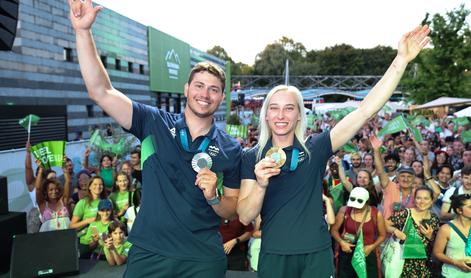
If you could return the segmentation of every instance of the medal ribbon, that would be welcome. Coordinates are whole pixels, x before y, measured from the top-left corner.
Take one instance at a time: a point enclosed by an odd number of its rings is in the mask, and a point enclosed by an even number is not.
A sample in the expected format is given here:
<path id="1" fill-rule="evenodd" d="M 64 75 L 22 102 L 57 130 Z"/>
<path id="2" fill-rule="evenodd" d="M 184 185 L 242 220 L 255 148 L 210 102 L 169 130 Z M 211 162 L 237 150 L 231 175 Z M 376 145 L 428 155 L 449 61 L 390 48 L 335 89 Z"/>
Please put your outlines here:
<path id="1" fill-rule="evenodd" d="M 188 136 L 186 129 L 182 129 L 178 132 L 180 133 L 180 138 L 182 146 L 185 151 L 190 152 Z M 209 145 L 210 141 L 211 140 L 207 137 L 205 137 L 203 141 L 199 146 L 198 148 L 198 152 L 205 152 Z"/>

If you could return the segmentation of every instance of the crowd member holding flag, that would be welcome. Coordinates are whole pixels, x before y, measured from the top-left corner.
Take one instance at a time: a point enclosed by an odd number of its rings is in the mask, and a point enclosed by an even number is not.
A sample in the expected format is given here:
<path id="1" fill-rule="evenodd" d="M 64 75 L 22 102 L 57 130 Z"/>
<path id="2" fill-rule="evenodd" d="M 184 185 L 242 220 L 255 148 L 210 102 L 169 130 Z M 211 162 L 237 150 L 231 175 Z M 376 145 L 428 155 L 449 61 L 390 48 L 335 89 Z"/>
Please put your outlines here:
<path id="1" fill-rule="evenodd" d="M 471 194 L 463 194 L 461 195 L 456 195 L 451 197 L 451 207 L 457 216 L 457 218 L 441 226 L 436 238 L 433 250 L 433 254 L 437 259 L 443 263 L 442 270 L 442 275 L 447 278 L 466 278 L 471 276 L 471 238 L 470 234 L 471 224 Z"/>
<path id="2" fill-rule="evenodd" d="M 351 192 L 346 206 L 342 207 L 338 213 L 334 224 L 331 229 L 331 234 L 333 238 L 338 244 L 338 257 L 336 257 L 337 265 L 337 277 L 380 277 L 379 260 L 379 247 L 386 237 L 386 229 L 384 219 L 382 214 L 376 207 L 368 205 L 369 193 L 364 187 L 355 187 Z M 358 264 L 365 264 L 366 274 L 362 276 L 353 265 L 359 258 L 361 262 Z M 363 246 L 363 252 L 356 250 L 357 245 Z"/>
<path id="3" fill-rule="evenodd" d="M 432 249 L 432 245 L 439 228 L 439 217 L 430 211 L 433 203 L 433 191 L 427 187 L 421 187 L 416 189 L 414 197 L 414 207 L 395 211 L 391 217 L 386 222 L 387 231 L 391 234 L 404 242 L 404 251 L 403 256 L 405 259 L 401 277 L 431 277 L 431 271 L 430 260 Z"/>
<path id="4" fill-rule="evenodd" d="M 173 114 L 148 105 L 137 103 L 113 87 L 108 75 L 99 58 L 92 34 L 91 28 L 101 7 L 93 5 L 91 0 L 69 0 L 71 22 L 76 34 L 77 51 L 82 75 L 90 97 L 109 115 L 120 125 L 141 140 L 142 180 L 142 199 L 140 210 L 133 227 L 129 240 L 133 245 L 129 254 L 125 277 L 224 277 L 226 266 L 226 259 L 218 230 L 220 218 L 230 219 L 235 216 L 240 183 L 239 170 L 241 151 L 240 144 L 215 125 L 214 115 L 225 98 L 224 92 L 226 79 L 225 72 L 218 66 L 209 62 L 201 62 L 194 66 L 189 75 L 188 83 L 182 89 L 187 100 L 184 114 Z"/>
<path id="5" fill-rule="evenodd" d="M 370 139 L 375 155 L 375 164 L 378 176 L 380 177 L 380 181 L 383 193 L 383 211 L 385 219 L 389 219 L 393 212 L 406 208 L 410 208 L 414 207 L 414 197 L 416 188 L 414 186 L 415 171 L 410 167 L 402 166 L 397 169 L 397 183 L 391 181 L 388 175 L 384 172 L 383 163 L 380 152 L 382 144 L 381 140 L 375 136 L 371 136 Z M 431 183 L 434 199 L 440 195 L 440 189 L 435 183 Z"/>
<path id="6" fill-rule="evenodd" d="M 61 184 L 58 179 L 43 179 L 44 168 L 42 167 L 41 162 L 37 159 L 38 173 L 35 183 L 36 191 L 36 199 L 40 214 L 40 218 L 42 223 L 39 232 L 68 229 L 70 222 L 70 214 L 71 210 L 70 206 L 71 184 L 71 177 L 65 167 L 63 168 L 64 173 L 65 183 Z M 65 166 L 65 161 L 68 157 L 64 157 L 64 166 Z"/>
<path id="7" fill-rule="evenodd" d="M 241 190 L 237 208 L 241 223 L 248 224 L 260 213 L 262 220 L 262 244 L 258 271 L 259 277 L 329 277 L 334 275 L 333 258 L 329 233 L 324 218 L 322 207 L 322 180 L 328 159 L 355 135 L 372 116 L 379 111 L 393 93 L 407 65 L 430 40 L 426 37 L 429 32 L 428 26 L 418 27 L 401 38 L 398 49 L 398 54 L 385 74 L 355 110 L 347 115 L 332 129 L 311 137 L 305 141 L 306 117 L 302 95 L 296 87 L 282 85 L 277 86 L 268 93 L 263 103 L 260 115 L 260 134 L 258 146 L 244 153 L 241 170 L 242 175 Z"/>

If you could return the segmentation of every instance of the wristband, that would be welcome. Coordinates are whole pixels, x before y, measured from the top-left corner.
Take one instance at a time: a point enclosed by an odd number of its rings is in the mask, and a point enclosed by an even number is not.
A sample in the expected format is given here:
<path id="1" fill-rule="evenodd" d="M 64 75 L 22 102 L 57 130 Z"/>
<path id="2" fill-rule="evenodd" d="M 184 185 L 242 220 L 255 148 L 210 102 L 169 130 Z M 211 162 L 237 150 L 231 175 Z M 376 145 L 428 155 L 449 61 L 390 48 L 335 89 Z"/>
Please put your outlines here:
<path id="1" fill-rule="evenodd" d="M 209 200 L 207 200 L 207 203 L 212 206 L 214 205 L 218 205 L 220 203 L 220 199 L 219 196 L 215 195 L 215 197 Z"/>

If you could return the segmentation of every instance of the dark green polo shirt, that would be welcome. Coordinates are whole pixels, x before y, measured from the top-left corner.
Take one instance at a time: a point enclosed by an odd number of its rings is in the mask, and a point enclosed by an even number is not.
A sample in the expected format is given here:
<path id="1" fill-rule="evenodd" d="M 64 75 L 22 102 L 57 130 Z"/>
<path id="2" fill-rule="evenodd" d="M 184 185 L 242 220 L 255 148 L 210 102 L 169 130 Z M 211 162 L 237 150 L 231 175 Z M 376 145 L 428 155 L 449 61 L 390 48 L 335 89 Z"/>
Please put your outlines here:
<path id="1" fill-rule="evenodd" d="M 262 234 L 261 252 L 282 255 L 304 254 L 318 251 L 331 247 L 331 241 L 330 236 L 323 212 L 322 191 L 322 179 L 324 175 L 327 161 L 332 154 L 332 149 L 329 132 L 325 132 L 311 137 L 305 142 L 310 155 L 302 148 L 297 140 L 293 146 L 283 149 L 287 156 L 287 160 L 280 174 L 271 178 L 265 195 L 261 212 L 262 222 L 261 226 Z M 243 154 L 241 169 L 241 179 L 256 179 L 254 171 L 258 146 Z M 300 152 L 298 166 L 295 171 L 289 171 L 293 147 L 298 148 Z M 272 145 L 271 140 L 262 152 L 262 159 Z"/>
<path id="2" fill-rule="evenodd" d="M 218 231 L 220 218 L 208 204 L 202 192 L 195 184 L 197 173 L 191 168 L 191 160 L 203 140 L 204 136 L 193 139 L 187 130 L 189 141 L 190 152 L 185 151 L 182 146 L 180 136 L 180 130 L 187 128 L 183 114 L 171 114 L 153 107 L 133 102 L 133 114 L 131 131 L 141 142 L 151 135 L 155 151 L 143 161 L 142 178 L 143 176 L 141 207 L 129 238 L 130 243 L 143 249 L 171 258 L 194 261 L 211 261 L 225 258 L 222 243 L 222 239 Z M 213 161 L 212 171 L 223 175 L 223 185 L 230 188 L 240 188 L 240 172 L 241 148 L 239 143 L 214 125 L 206 136 L 211 140 L 206 151 L 211 157 Z"/>

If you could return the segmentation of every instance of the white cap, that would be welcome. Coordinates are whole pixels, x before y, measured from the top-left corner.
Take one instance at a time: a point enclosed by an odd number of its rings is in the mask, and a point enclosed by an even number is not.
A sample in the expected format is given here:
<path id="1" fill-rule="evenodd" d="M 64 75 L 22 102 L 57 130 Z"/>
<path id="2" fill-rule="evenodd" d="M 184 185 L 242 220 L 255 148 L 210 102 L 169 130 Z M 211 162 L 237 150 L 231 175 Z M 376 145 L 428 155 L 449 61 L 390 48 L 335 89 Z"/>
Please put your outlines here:
<path id="1" fill-rule="evenodd" d="M 347 206 L 359 209 L 362 209 L 367 202 L 369 198 L 369 193 L 365 188 L 361 187 L 356 187 L 351 191 L 347 204 Z"/>

